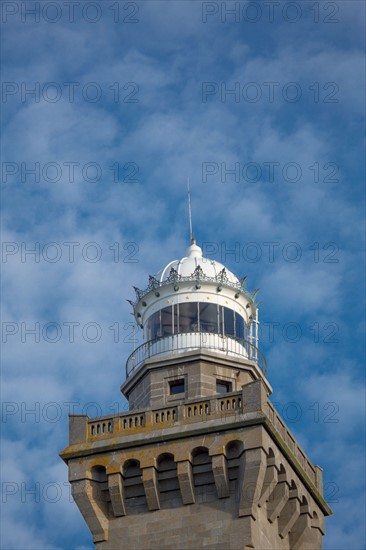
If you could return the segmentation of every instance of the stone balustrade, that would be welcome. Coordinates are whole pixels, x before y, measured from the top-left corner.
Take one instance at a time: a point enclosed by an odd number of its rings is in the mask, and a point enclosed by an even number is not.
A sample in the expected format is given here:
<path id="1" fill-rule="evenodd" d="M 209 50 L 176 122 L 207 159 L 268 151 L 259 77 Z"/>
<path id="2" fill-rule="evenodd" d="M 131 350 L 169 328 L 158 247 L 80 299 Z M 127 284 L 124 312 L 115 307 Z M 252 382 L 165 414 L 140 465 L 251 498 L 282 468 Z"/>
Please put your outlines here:
<path id="1" fill-rule="evenodd" d="M 228 418 L 233 417 L 235 421 L 241 421 L 248 414 L 256 416 L 263 423 L 267 422 L 277 434 L 280 440 L 288 449 L 295 458 L 313 485 L 321 491 L 321 476 L 317 470 L 297 443 L 295 439 L 271 403 L 266 398 L 263 403 L 253 395 L 239 391 L 216 396 L 204 399 L 196 400 L 145 411 L 128 412 L 113 416 L 100 417 L 96 419 L 87 419 L 85 442 L 92 442 L 125 435 L 129 435 L 153 429 L 162 429 L 173 426 L 213 420 L 219 417 Z"/>

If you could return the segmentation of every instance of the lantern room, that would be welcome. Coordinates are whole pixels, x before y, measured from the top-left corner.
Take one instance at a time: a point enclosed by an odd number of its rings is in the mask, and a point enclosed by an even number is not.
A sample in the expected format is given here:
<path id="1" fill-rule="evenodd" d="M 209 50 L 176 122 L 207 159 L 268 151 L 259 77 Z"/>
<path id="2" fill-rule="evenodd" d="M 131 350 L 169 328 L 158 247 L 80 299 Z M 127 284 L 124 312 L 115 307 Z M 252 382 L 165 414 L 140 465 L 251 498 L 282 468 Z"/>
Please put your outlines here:
<path id="1" fill-rule="evenodd" d="M 169 263 L 155 275 L 149 277 L 149 285 L 144 291 L 135 287 L 136 299 L 132 304 L 136 321 L 143 331 L 144 343 L 134 351 L 127 362 L 126 377 L 130 376 L 144 360 L 153 357 L 199 349 L 211 350 L 228 355 L 258 360 L 258 309 L 255 303 L 256 291 L 250 293 L 246 288 L 245 277 L 241 281 L 219 262 L 203 257 L 201 249 L 193 239 L 184 257 Z"/>

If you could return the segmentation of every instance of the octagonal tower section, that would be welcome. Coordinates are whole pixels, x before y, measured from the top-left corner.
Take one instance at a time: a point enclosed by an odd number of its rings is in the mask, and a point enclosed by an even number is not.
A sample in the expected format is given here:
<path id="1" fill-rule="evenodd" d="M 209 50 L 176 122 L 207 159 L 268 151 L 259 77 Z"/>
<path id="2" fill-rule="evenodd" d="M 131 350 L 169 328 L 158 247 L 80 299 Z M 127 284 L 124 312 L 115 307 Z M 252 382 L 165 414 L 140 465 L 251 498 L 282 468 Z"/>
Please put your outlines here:
<path id="1" fill-rule="evenodd" d="M 269 396 L 271 389 L 266 377 L 266 362 L 258 347 L 258 309 L 255 299 L 257 291 L 249 292 L 246 288 L 245 277 L 241 281 L 221 263 L 203 257 L 201 249 L 193 238 L 185 257 L 171 262 L 154 276 L 149 276 L 149 286 L 144 290 L 136 289 L 136 302 L 131 302 L 136 322 L 143 331 L 145 341 L 129 357 L 126 364 L 126 379 L 120 389 L 128 400 L 130 410 L 158 407 L 198 398 L 239 391 L 243 385 L 262 378 Z"/>

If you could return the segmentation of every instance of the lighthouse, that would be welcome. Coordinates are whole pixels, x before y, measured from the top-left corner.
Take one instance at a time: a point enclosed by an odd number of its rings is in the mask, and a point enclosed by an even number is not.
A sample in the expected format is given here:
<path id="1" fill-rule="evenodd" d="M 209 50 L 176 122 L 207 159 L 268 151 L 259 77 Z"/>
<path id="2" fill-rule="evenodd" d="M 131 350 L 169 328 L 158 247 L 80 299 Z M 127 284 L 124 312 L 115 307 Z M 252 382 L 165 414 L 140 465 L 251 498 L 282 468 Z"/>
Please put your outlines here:
<path id="1" fill-rule="evenodd" d="M 91 532 L 96 548 L 100 550 L 197 550 L 201 549 L 219 550 L 321 550 L 324 532 L 324 517 L 332 513 L 323 496 L 322 469 L 312 463 L 270 401 L 272 389 L 267 377 L 266 361 L 259 349 L 257 290 L 248 290 L 245 277 L 240 279 L 222 264 L 204 257 L 192 234 L 189 246 L 183 255 L 148 277 L 145 289 L 135 288 L 135 300 L 130 300 L 136 322 L 143 333 L 143 342 L 127 359 L 121 390 L 129 402 L 129 412 L 92 419 L 85 415 L 70 415 L 69 444 L 60 455 L 68 467 L 73 497 Z"/>

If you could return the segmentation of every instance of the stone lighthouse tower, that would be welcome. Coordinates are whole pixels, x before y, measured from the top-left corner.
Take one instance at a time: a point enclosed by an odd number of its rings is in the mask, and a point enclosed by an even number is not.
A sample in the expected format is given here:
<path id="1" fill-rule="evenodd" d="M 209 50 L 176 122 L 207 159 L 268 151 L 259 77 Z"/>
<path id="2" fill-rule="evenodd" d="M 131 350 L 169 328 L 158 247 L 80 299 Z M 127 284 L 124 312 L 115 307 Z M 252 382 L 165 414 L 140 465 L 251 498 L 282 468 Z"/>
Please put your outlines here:
<path id="1" fill-rule="evenodd" d="M 121 389 L 129 402 L 129 413 L 91 419 L 78 415 L 70 417 L 69 446 L 60 453 L 68 468 L 73 497 L 91 532 L 97 550 L 197 550 L 201 549 L 244 550 L 316 550 L 321 549 L 324 532 L 324 517 L 332 513 L 322 496 L 322 469 L 311 462 L 268 399 L 272 390 L 266 376 L 266 363 L 258 348 L 258 310 L 254 294 L 246 290 L 245 279 L 240 280 L 220 263 L 203 258 L 201 249 L 193 239 L 184 257 L 170 263 L 154 276 L 150 276 L 146 290 L 136 289 L 136 301 L 132 303 L 136 321 L 144 332 L 144 341 L 127 360 L 125 381 Z"/>

